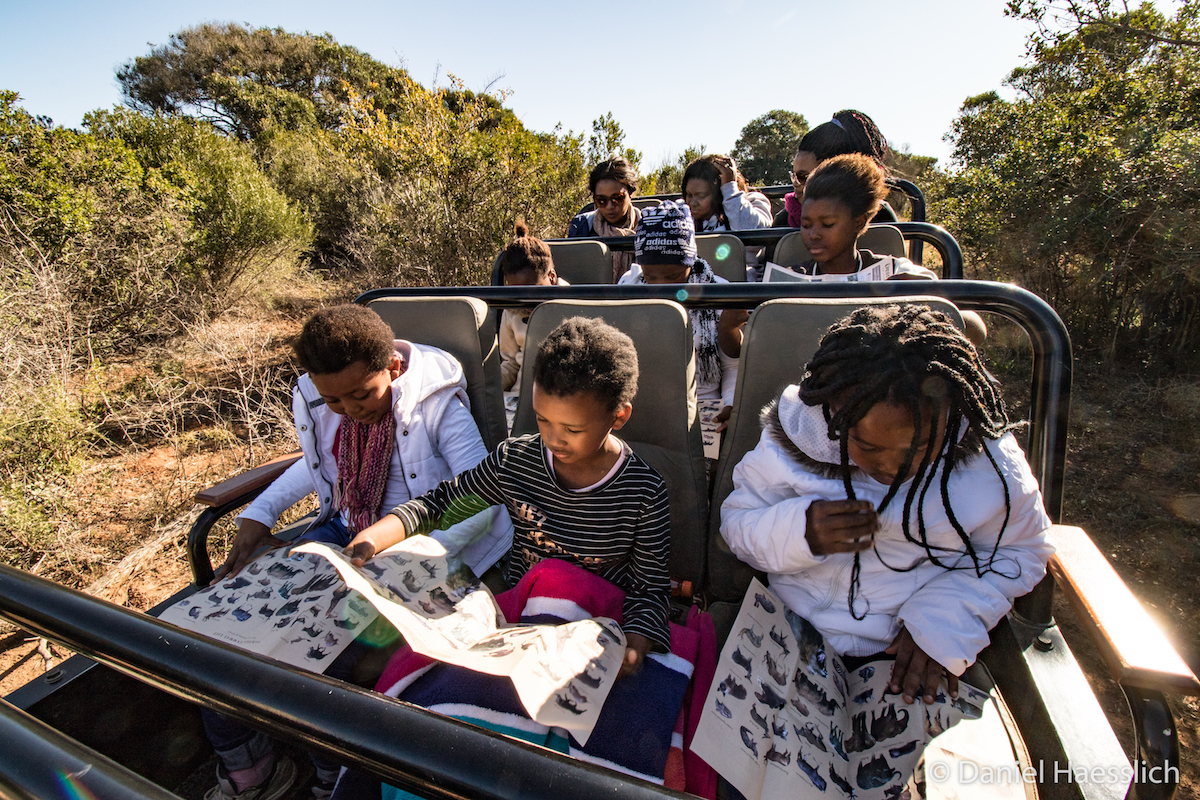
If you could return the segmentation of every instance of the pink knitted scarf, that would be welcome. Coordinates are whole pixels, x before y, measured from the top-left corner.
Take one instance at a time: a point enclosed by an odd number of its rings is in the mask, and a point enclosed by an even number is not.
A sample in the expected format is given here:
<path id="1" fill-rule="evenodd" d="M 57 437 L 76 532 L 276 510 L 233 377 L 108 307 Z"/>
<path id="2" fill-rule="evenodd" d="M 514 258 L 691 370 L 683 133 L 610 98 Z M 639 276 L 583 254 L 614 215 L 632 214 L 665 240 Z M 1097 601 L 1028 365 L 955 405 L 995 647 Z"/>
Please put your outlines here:
<path id="1" fill-rule="evenodd" d="M 381 508 L 391 463 L 392 450 L 395 445 L 396 421 L 389 404 L 388 411 L 380 421 L 370 425 L 359 422 L 346 415 L 342 415 L 337 436 L 336 456 L 338 476 L 335 498 L 336 507 L 344 512 L 349 524 L 349 532 L 353 535 L 377 521 L 381 515 Z"/>
<path id="2" fill-rule="evenodd" d="M 784 198 L 785 209 L 787 210 L 789 227 L 799 228 L 800 226 L 802 207 L 802 198 L 797 196 L 795 192 L 791 192 L 786 194 Z"/>

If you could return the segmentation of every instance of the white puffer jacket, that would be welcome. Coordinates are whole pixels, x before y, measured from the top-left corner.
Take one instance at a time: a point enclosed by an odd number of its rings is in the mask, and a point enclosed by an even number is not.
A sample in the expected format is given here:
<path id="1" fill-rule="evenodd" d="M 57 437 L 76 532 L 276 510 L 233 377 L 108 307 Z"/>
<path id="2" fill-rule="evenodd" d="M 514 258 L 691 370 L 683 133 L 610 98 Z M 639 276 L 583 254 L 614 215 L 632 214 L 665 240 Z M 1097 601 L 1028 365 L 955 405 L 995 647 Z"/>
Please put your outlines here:
<path id="1" fill-rule="evenodd" d="M 848 600 L 853 554 L 813 555 L 806 540 L 806 512 L 812 501 L 846 499 L 841 477 L 827 477 L 799 454 L 823 465 L 839 465 L 838 442 L 829 440 L 822 408 L 804 405 L 794 384 L 784 391 L 775 410 L 766 411 L 761 441 L 734 469 L 734 489 L 722 506 L 721 534 L 739 559 L 769 574 L 770 585 L 791 610 L 812 623 L 839 653 L 860 656 L 881 652 L 898 636 L 902 624 L 928 655 L 958 676 L 988 643 L 988 631 L 1010 610 L 1013 599 L 1030 591 L 1045 574 L 1045 564 L 1054 550 L 1045 536 L 1051 523 L 1044 510 L 1041 495 L 1024 455 L 1011 434 L 984 443 L 1003 473 L 1010 497 L 1011 514 L 992 563 L 993 571 L 978 577 L 944 509 L 940 491 L 940 470 L 924 501 L 927 542 L 953 551 L 936 551 L 941 562 L 966 567 L 950 571 L 930 562 L 924 548 L 903 538 L 902 515 L 909 483 L 902 485 L 881 516 L 874 549 L 861 553 L 860 586 L 854 608 L 864 619 L 853 619 Z M 1005 519 L 1004 488 L 989 459 L 982 453 L 956 465 L 948 483 L 953 511 L 985 565 Z M 889 488 L 855 468 L 852 481 L 857 498 L 878 505 Z M 918 538 L 915 504 L 910 530 Z"/>
<path id="2" fill-rule="evenodd" d="M 395 346 L 408 360 L 407 370 L 391 384 L 393 411 L 396 421 L 396 442 L 403 470 L 388 475 L 388 496 L 396 490 L 396 481 L 403 481 L 409 499 L 428 493 L 440 483 L 476 465 L 488 454 L 470 411 L 463 370 L 454 357 L 438 348 L 397 340 Z M 304 458 L 292 465 L 239 515 L 273 527 L 281 513 L 315 490 L 321 510 L 313 526 L 322 524 L 334 513 L 333 498 L 338 471 L 332 445 L 342 416 L 329 410 L 307 374 L 301 375 L 293 391 L 293 417 Z M 437 531 L 431 534 L 454 554 L 464 539 L 474 539 L 457 554 L 479 576 L 512 546 L 512 520 L 496 506 L 448 531 Z"/>

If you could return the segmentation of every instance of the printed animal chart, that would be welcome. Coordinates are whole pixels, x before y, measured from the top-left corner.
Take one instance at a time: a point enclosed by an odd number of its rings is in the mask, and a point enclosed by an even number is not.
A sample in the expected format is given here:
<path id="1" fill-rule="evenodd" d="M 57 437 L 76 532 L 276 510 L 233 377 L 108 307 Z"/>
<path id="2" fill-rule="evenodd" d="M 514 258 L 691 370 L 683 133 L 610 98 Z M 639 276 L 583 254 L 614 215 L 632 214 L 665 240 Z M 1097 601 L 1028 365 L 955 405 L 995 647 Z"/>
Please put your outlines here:
<path id="1" fill-rule="evenodd" d="M 927 744 L 936 735 L 965 718 L 979 718 L 989 695 L 960 682 L 958 699 L 950 700 L 942 689 L 931 706 L 921 702 L 908 705 L 889 690 L 890 662 L 862 666 L 851 674 L 817 630 L 802 620 L 802 635 L 798 642 L 786 617 L 784 604 L 758 580 L 753 581 L 718 664 L 717 672 L 691 749 L 751 800 L 794 798 L 799 780 L 824 796 L 876 800 L 900 797 Z"/>
<path id="2" fill-rule="evenodd" d="M 507 625 L 490 592 L 457 559 L 447 559 L 442 545 L 427 536 L 413 536 L 375 556 L 361 568 L 356 568 L 337 550 L 321 543 L 307 543 L 294 550 L 327 557 L 350 587 L 360 592 L 401 632 L 414 651 L 447 663 L 490 674 L 510 677 L 525 710 L 535 722 L 567 729 L 582 745 L 587 742 L 625 656 L 626 639 L 617 622 L 602 617 L 558 625 Z M 426 579 L 406 570 L 405 576 L 419 579 L 414 583 L 405 581 L 402 588 L 366 574 L 387 561 L 406 567 L 417 559 L 434 567 Z"/>
<path id="3" fill-rule="evenodd" d="M 375 620 L 379 613 L 358 593 L 345 586 L 335 569 L 323 558 L 281 549 L 267 550 L 234 577 L 198 591 L 165 610 L 158 619 L 238 647 L 313 672 L 323 672 L 364 628 Z"/>
<path id="4" fill-rule="evenodd" d="M 888 280 L 894 273 L 894 262 L 889 259 L 885 259 L 857 272 L 845 274 L 823 274 L 811 275 L 800 273 L 767 261 L 763 282 L 855 282 Z"/>
<path id="5" fill-rule="evenodd" d="M 488 590 L 459 559 L 448 557 L 443 545 L 428 536 L 413 536 L 379 554 L 360 567 L 355 567 L 335 548 L 312 542 L 265 552 L 232 579 L 201 590 L 166 610 L 159 619 L 300 668 L 321 673 L 363 628 L 382 614 L 417 653 L 479 672 L 510 677 L 529 716 L 541 724 L 566 728 L 581 743 L 586 744 L 625 656 L 625 637 L 617 623 L 604 617 L 559 625 L 508 625 Z"/>
<path id="6" fill-rule="evenodd" d="M 719 459 L 722 433 L 717 430 L 719 424 L 715 419 L 723 409 L 724 404 L 722 399 L 698 400 L 698 413 L 701 425 L 704 456 L 709 459 Z"/>

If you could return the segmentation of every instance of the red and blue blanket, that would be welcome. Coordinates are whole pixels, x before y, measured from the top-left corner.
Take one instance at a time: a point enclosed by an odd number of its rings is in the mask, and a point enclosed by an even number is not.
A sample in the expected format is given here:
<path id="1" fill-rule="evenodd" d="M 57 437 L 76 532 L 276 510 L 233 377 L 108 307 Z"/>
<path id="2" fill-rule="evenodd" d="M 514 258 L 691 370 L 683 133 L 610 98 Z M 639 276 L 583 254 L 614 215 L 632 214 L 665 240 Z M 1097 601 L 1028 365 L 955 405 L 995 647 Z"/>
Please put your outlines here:
<path id="1" fill-rule="evenodd" d="M 710 616 L 692 608 L 684 625 L 671 624 L 671 652 L 649 655 L 638 674 L 617 681 L 607 699 L 596 726 L 586 745 L 581 745 L 561 729 L 545 727 L 528 718 L 510 680 L 436 662 L 405 647 L 392 656 L 376 688 L 384 694 L 646 780 L 707 797 L 715 796 L 716 776 L 706 764 L 687 752 L 716 664 L 715 634 Z M 608 581 L 568 562 L 547 559 L 532 568 L 515 588 L 495 598 L 506 619 L 532 624 L 557 624 L 605 615 L 621 623 L 624 593 Z M 363 785 L 363 776 L 345 775 L 335 797 L 378 796 L 388 800 L 414 796 L 385 784 L 379 792 L 345 791 Z"/>

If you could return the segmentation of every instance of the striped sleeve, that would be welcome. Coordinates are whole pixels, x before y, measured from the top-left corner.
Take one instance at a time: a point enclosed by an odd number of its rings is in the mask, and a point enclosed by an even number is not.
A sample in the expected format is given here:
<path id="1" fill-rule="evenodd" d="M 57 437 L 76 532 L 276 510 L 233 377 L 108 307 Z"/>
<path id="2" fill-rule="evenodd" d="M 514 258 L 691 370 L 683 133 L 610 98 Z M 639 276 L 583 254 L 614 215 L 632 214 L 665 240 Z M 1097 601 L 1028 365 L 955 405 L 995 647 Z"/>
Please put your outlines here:
<path id="1" fill-rule="evenodd" d="M 506 456 L 507 440 L 474 467 L 449 480 L 443 482 L 430 492 L 394 508 L 389 512 L 400 519 L 407 535 L 427 534 L 433 531 L 447 528 L 469 518 L 493 505 L 506 505 L 506 498 L 498 478 L 500 466 Z"/>
<path id="2" fill-rule="evenodd" d="M 670 596 L 670 581 L 668 571 L 670 539 L 670 521 L 668 497 L 666 487 L 656 473 L 651 472 L 657 485 L 647 493 L 643 510 L 636 523 L 629 581 L 625 587 L 624 620 L 623 629 L 628 633 L 637 633 L 645 636 L 664 650 L 670 650 L 668 615 Z"/>

